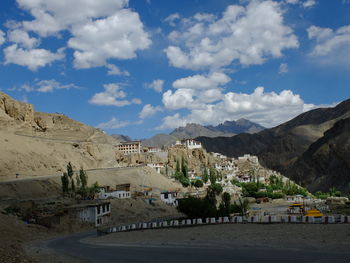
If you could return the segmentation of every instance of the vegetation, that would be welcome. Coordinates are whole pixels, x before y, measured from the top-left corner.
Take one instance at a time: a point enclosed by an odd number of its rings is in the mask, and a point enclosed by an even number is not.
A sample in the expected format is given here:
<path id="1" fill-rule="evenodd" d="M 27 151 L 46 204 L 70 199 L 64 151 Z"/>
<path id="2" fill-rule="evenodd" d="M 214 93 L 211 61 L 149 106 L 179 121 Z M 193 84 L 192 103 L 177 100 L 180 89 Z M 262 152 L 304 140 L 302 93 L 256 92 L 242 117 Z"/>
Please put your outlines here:
<path id="1" fill-rule="evenodd" d="M 203 187 L 204 185 L 202 180 L 197 179 L 194 183 L 194 186 L 197 188 Z"/>
<path id="2" fill-rule="evenodd" d="M 71 163 L 69 162 L 67 166 L 67 172 L 64 172 L 62 176 L 61 177 L 62 191 L 63 195 L 68 195 L 73 197 L 77 197 L 77 195 L 84 199 L 93 199 L 96 194 L 100 191 L 100 187 L 96 181 L 92 186 L 88 187 L 88 177 L 86 173 L 82 167 L 79 171 L 79 175 L 78 176 L 77 174 L 75 179 L 76 183 L 75 183 L 73 178 L 74 172 Z"/>
<path id="3" fill-rule="evenodd" d="M 320 199 L 327 199 L 329 197 L 339 197 L 341 196 L 341 192 L 336 189 L 336 187 L 331 187 L 328 192 L 317 191 L 314 195 L 316 197 Z"/>
<path id="4" fill-rule="evenodd" d="M 175 179 L 181 183 L 184 187 L 188 187 L 190 184 L 191 183 L 188 177 L 188 170 L 187 161 L 186 161 L 183 156 L 181 159 L 181 165 L 178 159 L 176 162 L 176 170 L 174 176 Z"/>
<path id="5" fill-rule="evenodd" d="M 285 184 L 282 179 L 283 178 L 274 175 L 270 177 L 270 183 L 265 185 L 266 184 L 261 183 L 257 180 L 256 182 L 241 183 L 235 179 L 231 180 L 231 183 L 240 187 L 242 187 L 243 196 L 248 197 L 253 197 L 257 198 L 264 197 L 268 197 L 273 199 L 282 198 L 286 195 L 300 195 L 307 196 L 308 193 L 306 189 L 299 186 L 295 184 L 290 182 L 289 179 Z"/>

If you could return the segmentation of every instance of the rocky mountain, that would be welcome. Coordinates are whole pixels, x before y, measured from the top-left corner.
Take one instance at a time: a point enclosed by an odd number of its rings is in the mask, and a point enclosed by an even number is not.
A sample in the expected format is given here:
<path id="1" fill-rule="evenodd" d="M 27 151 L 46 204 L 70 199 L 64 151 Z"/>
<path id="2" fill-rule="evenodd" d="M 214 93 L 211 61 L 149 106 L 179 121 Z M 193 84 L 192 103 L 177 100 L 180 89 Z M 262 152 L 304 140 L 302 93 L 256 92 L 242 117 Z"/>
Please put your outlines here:
<path id="1" fill-rule="evenodd" d="M 220 132 L 237 134 L 244 133 L 249 133 L 251 134 L 259 132 L 265 129 L 266 128 L 262 126 L 256 123 L 255 123 L 243 118 L 240 119 L 236 121 L 226 121 L 223 123 L 216 126 L 204 126 L 207 128 L 214 131 L 220 131 Z"/>
<path id="2" fill-rule="evenodd" d="M 304 185 L 308 185 L 308 188 L 312 191 L 322 190 L 323 191 L 328 191 L 329 186 L 335 186 L 344 193 L 349 192 L 350 174 L 350 118 L 337 121 L 332 128 L 326 131 L 322 137 L 312 144 L 309 147 L 296 161 L 287 171 L 286 175 L 294 180 L 300 182 Z"/>
<path id="3" fill-rule="evenodd" d="M 133 140 L 128 136 L 126 135 L 116 134 L 112 134 L 111 136 L 119 141 L 124 142 L 128 142 Z"/>
<path id="4" fill-rule="evenodd" d="M 118 141 L 100 130 L 73 120 L 62 114 L 54 114 L 35 112 L 33 105 L 17 101 L 0 91 L 0 178 L 12 178 L 17 173 L 24 175 L 38 175 L 54 173 L 62 171 L 70 160 L 74 167 L 78 168 L 82 167 L 86 168 L 109 167 L 117 165 L 114 146 Z"/>
<path id="5" fill-rule="evenodd" d="M 200 136 L 211 137 L 230 137 L 242 132 L 253 133 L 266 129 L 258 124 L 249 121 L 245 119 L 241 119 L 236 121 L 227 121 L 217 126 L 203 126 L 198 124 L 192 123 L 188 124 L 184 127 L 177 128 L 169 134 L 158 134 L 150 138 L 143 141 L 143 144 L 147 146 L 156 146 L 160 147 L 163 145 L 168 146 L 175 143 L 179 139 L 195 138 Z"/>
<path id="6" fill-rule="evenodd" d="M 282 173 L 286 173 L 297 159 L 307 150 L 310 145 L 325 135 L 323 133 L 330 129 L 337 121 L 350 117 L 350 99 L 349 99 L 332 108 L 320 108 L 304 113 L 289 121 L 274 128 L 264 130 L 255 134 L 240 134 L 233 137 L 226 138 L 222 137 L 215 138 L 203 137 L 198 137 L 197 140 L 201 141 L 207 151 L 217 152 L 234 157 L 240 156 L 246 153 L 257 155 L 263 165 L 271 169 L 276 170 Z M 292 177 L 292 172 L 287 174 Z"/>

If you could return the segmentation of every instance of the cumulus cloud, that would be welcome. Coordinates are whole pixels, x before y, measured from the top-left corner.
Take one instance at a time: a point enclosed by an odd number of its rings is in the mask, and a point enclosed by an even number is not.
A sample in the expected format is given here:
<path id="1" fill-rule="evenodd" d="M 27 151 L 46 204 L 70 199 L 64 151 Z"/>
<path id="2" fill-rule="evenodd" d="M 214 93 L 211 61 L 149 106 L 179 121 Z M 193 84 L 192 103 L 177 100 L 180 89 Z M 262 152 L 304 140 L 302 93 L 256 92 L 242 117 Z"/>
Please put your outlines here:
<path id="1" fill-rule="evenodd" d="M 296 94 L 289 90 L 284 90 L 280 93 L 270 92 L 265 92 L 263 87 L 258 87 L 250 94 L 229 92 L 222 95 L 220 101 L 213 103 L 203 103 L 200 107 L 194 108 L 189 105 L 183 108 L 189 109 L 189 114 L 182 116 L 178 113 L 165 117 L 158 129 L 169 129 L 184 125 L 187 123 L 197 123 L 205 125 L 209 124 L 216 125 L 227 120 L 238 119 L 243 117 L 267 127 L 271 127 L 288 120 L 296 116 L 301 113 L 316 107 L 314 104 L 307 104 Z"/>
<path id="2" fill-rule="evenodd" d="M 127 97 L 127 93 L 117 84 L 115 83 L 111 83 L 109 84 L 105 84 L 104 87 L 104 91 L 99 93 L 94 94 L 92 98 L 89 101 L 89 103 L 97 105 L 110 106 L 114 106 L 121 107 L 132 104 L 140 104 L 141 102 L 140 100 L 135 98 L 130 101 L 131 100 L 124 99 Z"/>
<path id="3" fill-rule="evenodd" d="M 18 29 L 16 29 L 9 32 L 8 37 L 9 41 L 12 42 L 16 43 L 26 48 L 30 49 L 35 47 L 39 44 L 39 40 L 33 37 L 30 37 L 28 33 L 28 32 Z"/>
<path id="4" fill-rule="evenodd" d="M 127 71 L 122 71 L 120 68 L 113 64 L 109 64 L 106 66 L 108 69 L 107 75 L 113 75 L 126 76 L 130 76 L 130 73 Z"/>
<path id="5" fill-rule="evenodd" d="M 157 79 L 155 80 L 150 83 L 146 83 L 144 87 L 152 89 L 159 93 L 163 91 L 164 81 L 165 80 Z"/>
<path id="6" fill-rule="evenodd" d="M 5 34 L 1 29 L 0 31 L 0 45 L 2 45 L 5 41 Z"/>
<path id="7" fill-rule="evenodd" d="M 199 75 L 195 75 L 188 77 L 179 79 L 173 82 L 173 87 L 177 89 L 181 89 L 185 88 L 190 89 L 204 89 L 215 88 L 218 86 L 224 85 L 226 84 L 231 80 L 226 74 L 218 72 L 215 72 L 207 76 Z"/>
<path id="8" fill-rule="evenodd" d="M 319 59 L 318 61 L 322 62 L 323 64 L 327 64 L 350 65 L 350 25 L 347 25 L 334 30 L 330 28 L 325 28 L 314 26 L 309 27 L 307 30 L 309 39 L 315 40 L 315 44 L 310 54 L 313 57 Z"/>
<path id="9" fill-rule="evenodd" d="M 117 11 L 127 6 L 129 0 L 101 0 L 97 1 L 75 0 L 74 1 L 68 0 L 59 0 L 61 1 L 53 0 L 17 0 L 19 7 L 30 12 L 34 19 L 34 20 L 22 22 L 24 29 L 35 32 L 41 36 L 46 37 L 52 35 L 56 35 L 59 31 L 68 29 L 69 30 L 72 25 L 83 23 L 97 17 L 103 17 L 111 15 Z"/>
<path id="10" fill-rule="evenodd" d="M 286 3 L 291 4 L 298 4 L 299 2 L 299 0 L 286 0 Z"/>
<path id="11" fill-rule="evenodd" d="M 136 57 L 136 51 L 145 49 L 149 47 L 151 43 L 149 36 L 144 30 L 138 14 L 128 9 L 123 9 L 106 18 L 93 21 L 82 24 L 73 25 L 72 32 L 73 36 L 68 42 L 68 46 L 76 50 L 74 53 L 74 66 L 77 68 L 88 68 L 102 66 L 106 65 L 106 60 L 111 58 L 120 59 L 130 59 Z"/>
<path id="12" fill-rule="evenodd" d="M 279 67 L 279 74 L 283 74 L 287 73 L 289 69 L 288 68 L 288 64 L 286 63 L 281 63 Z"/>
<path id="13" fill-rule="evenodd" d="M 227 66 L 235 62 L 237 62 L 244 66 L 264 63 L 265 60 L 270 57 L 281 57 L 283 49 L 297 48 L 299 45 L 297 38 L 292 29 L 284 24 L 282 11 L 279 3 L 271 1 L 258 1 L 252 0 L 247 6 L 229 5 L 220 18 L 216 18 L 212 15 L 209 19 L 197 21 L 196 16 L 183 20 L 181 29 L 170 33 L 168 37 L 174 43 L 165 49 L 165 51 L 171 65 L 175 67 L 197 70 L 198 69 L 216 69 Z"/>
<path id="14" fill-rule="evenodd" d="M 112 117 L 112 119 L 110 121 L 98 124 L 96 127 L 97 128 L 109 130 L 107 129 L 116 129 L 124 127 L 130 125 L 130 122 L 126 121 L 122 121 L 117 119 L 118 118 Z"/>
<path id="15" fill-rule="evenodd" d="M 314 6 L 315 4 L 316 6 L 316 1 L 314 0 L 308 0 L 304 2 L 303 5 L 304 8 L 310 8 Z"/>
<path id="16" fill-rule="evenodd" d="M 64 57 L 63 49 L 59 49 L 55 54 L 50 51 L 45 49 L 25 49 L 21 48 L 16 44 L 12 44 L 14 45 L 9 46 L 4 49 L 5 65 L 11 63 L 20 65 L 28 67 L 30 70 L 35 71 L 40 67 L 44 66 L 49 65 L 54 61 L 63 59 Z"/>
<path id="17" fill-rule="evenodd" d="M 148 48 L 151 43 L 148 33 L 143 29 L 143 24 L 140 20 L 138 13 L 128 8 L 128 0 L 101 0 L 97 1 L 75 0 L 62 0 L 58 1 L 54 0 L 17 0 L 18 6 L 32 15 L 34 19 L 20 22 L 14 21 L 7 23 L 13 30 L 10 36 L 12 41 L 28 49 L 38 45 L 38 40 L 29 36 L 28 32 L 33 32 L 44 38 L 51 36 L 60 37 L 60 34 L 66 30 L 71 36 L 66 45 L 74 50 L 74 66 L 77 68 L 87 68 L 103 66 L 108 66 L 107 59 L 130 59 L 136 57 L 136 51 Z M 126 71 L 117 71 L 117 68 L 109 69 L 110 74 L 121 75 L 127 75 Z M 33 49 L 29 50 L 33 53 Z"/>
<path id="18" fill-rule="evenodd" d="M 159 106 L 153 106 L 150 104 L 146 104 L 143 108 L 139 114 L 140 119 L 144 119 L 150 117 L 154 115 L 158 112 L 162 111 L 162 108 Z"/>
<path id="19" fill-rule="evenodd" d="M 170 23 L 168 24 L 174 27 L 176 26 L 175 20 L 176 21 L 180 19 L 180 17 L 179 13 L 175 13 L 171 14 L 162 21 L 165 22 Z"/>

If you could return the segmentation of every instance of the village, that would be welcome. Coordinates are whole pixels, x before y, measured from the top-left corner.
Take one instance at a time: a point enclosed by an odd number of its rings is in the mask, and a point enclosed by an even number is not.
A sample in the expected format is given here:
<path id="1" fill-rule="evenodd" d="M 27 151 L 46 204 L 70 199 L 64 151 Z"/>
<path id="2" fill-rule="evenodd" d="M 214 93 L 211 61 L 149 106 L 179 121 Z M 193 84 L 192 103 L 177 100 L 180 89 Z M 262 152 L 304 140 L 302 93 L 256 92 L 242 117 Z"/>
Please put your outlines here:
<path id="1" fill-rule="evenodd" d="M 154 147 L 143 147 L 141 141 L 123 142 L 115 146 L 117 158 L 120 158 L 120 167 L 114 168 L 113 172 L 124 171 L 127 179 L 129 169 L 145 169 L 152 172 L 157 176 L 156 180 L 165 179 L 173 182 L 172 188 L 167 185 L 162 188 L 146 185 L 147 175 L 142 176 L 141 184 L 135 185 L 129 182 L 120 184 L 105 184 L 97 179 L 95 183 L 88 182 L 88 172 L 82 170 L 74 172 L 70 162 L 67 167 L 67 173 L 61 177 L 62 185 L 64 176 L 67 178 L 67 188 L 63 192 L 63 198 L 52 198 L 37 200 L 23 200 L 13 203 L 5 209 L 9 213 L 15 213 L 29 223 L 39 224 L 51 228 L 61 224 L 62 218 L 70 218 L 71 222 L 76 222 L 100 229 L 104 229 L 125 223 L 132 221 L 140 223 L 141 217 L 130 217 L 130 209 L 144 211 L 148 209 L 163 209 L 165 212 L 158 215 L 154 213 L 147 218 L 142 218 L 148 222 L 170 220 L 188 219 L 188 215 L 179 209 L 179 205 L 189 198 L 205 199 L 209 192 L 214 186 L 219 189 L 219 193 L 215 196 L 215 200 L 224 202 L 224 195 L 229 196 L 229 202 L 235 205 L 244 199 L 247 203 L 245 211 L 227 211 L 225 222 L 230 222 L 230 216 L 243 216 L 238 222 L 261 222 L 268 217 L 272 220 L 277 220 L 287 222 L 304 222 L 308 221 L 324 222 L 326 217 L 334 215 L 330 208 L 339 205 L 344 205 L 350 201 L 344 197 L 330 197 L 323 199 L 313 196 L 304 189 L 277 172 L 267 169 L 260 165 L 258 157 L 247 154 L 237 158 L 230 158 L 218 153 L 207 153 L 202 147 L 201 143 L 191 139 L 177 141 L 173 146 L 160 148 Z M 345 221 L 349 218 L 339 216 L 331 217 L 330 222 Z M 211 221 L 203 217 L 199 222 L 224 222 L 223 218 Z M 254 191 L 249 188 L 258 186 Z M 180 173 L 182 177 L 176 177 Z M 119 209 L 123 205 L 125 209 Z M 119 219 L 124 217 L 124 221 Z"/>

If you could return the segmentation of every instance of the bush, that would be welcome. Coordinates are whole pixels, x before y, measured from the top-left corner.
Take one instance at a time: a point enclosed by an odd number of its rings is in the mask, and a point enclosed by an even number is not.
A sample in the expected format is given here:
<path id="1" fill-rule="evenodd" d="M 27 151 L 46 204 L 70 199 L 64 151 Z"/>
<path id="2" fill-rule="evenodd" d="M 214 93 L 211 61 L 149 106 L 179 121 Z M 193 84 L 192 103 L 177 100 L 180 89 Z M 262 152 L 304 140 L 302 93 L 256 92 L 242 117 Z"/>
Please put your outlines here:
<path id="1" fill-rule="evenodd" d="M 203 187 L 204 185 L 202 180 L 197 179 L 194 183 L 194 186 L 197 188 Z"/>

